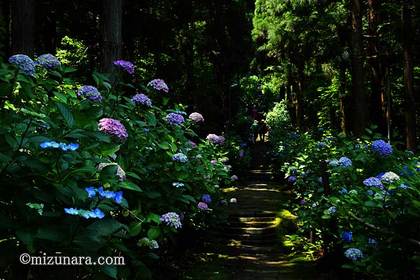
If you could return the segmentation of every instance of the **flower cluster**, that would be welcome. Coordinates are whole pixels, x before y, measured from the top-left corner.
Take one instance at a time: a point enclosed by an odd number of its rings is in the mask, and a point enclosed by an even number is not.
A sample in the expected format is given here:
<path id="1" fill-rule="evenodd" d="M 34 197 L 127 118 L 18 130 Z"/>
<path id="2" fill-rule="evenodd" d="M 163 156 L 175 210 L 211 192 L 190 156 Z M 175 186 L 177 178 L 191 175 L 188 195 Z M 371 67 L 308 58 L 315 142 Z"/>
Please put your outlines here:
<path id="1" fill-rule="evenodd" d="M 124 170 L 116 163 L 100 163 L 97 168 L 100 171 L 104 168 L 108 166 L 112 166 L 113 165 L 117 167 L 116 172 L 117 177 L 121 180 L 119 181 L 124 181 L 126 178 L 126 174 Z"/>
<path id="2" fill-rule="evenodd" d="M 351 242 L 352 240 L 352 232 L 350 231 L 346 231 L 342 232 L 342 240 L 346 242 Z"/>
<path id="3" fill-rule="evenodd" d="M 208 141 L 216 145 L 223 145 L 225 140 L 226 139 L 222 136 L 219 136 L 215 134 L 208 134 L 206 138 Z"/>
<path id="4" fill-rule="evenodd" d="M 98 208 L 96 208 L 92 210 L 87 210 L 72 208 L 64 208 L 65 213 L 71 215 L 76 215 L 81 216 L 87 219 L 92 218 L 96 218 L 100 219 L 104 218 L 105 214 Z"/>
<path id="5" fill-rule="evenodd" d="M 77 93 L 78 96 L 80 97 L 84 97 L 92 101 L 98 102 L 102 101 L 102 96 L 96 87 L 89 85 L 85 85 L 81 87 L 80 87 Z"/>
<path id="6" fill-rule="evenodd" d="M 327 213 L 331 215 L 336 213 L 337 212 L 337 208 L 334 206 L 332 206 L 327 209 Z"/>
<path id="7" fill-rule="evenodd" d="M 206 202 L 204 203 L 210 204 L 212 201 L 212 199 L 210 195 L 208 194 L 203 194 L 201 198 L 201 201 Z"/>
<path id="8" fill-rule="evenodd" d="M 14 64 L 24 73 L 27 75 L 32 76 L 36 75 L 35 74 L 36 69 L 35 68 L 35 63 L 29 56 L 21 54 L 17 54 L 12 56 L 8 59 L 9 63 Z"/>
<path id="9" fill-rule="evenodd" d="M 154 249 L 158 249 L 159 247 L 159 245 L 157 241 L 156 240 L 152 240 L 146 237 L 145 237 L 141 239 L 140 239 L 138 243 L 137 242 L 138 246 L 143 247 L 147 247 L 152 250 Z"/>
<path id="10" fill-rule="evenodd" d="M 107 191 L 102 188 L 104 187 L 95 188 L 91 186 L 84 189 L 87 193 L 89 198 L 93 198 L 96 197 L 97 193 L 99 196 L 99 198 L 103 199 L 108 198 L 106 199 L 111 199 L 117 203 L 117 204 L 121 204 L 123 197 L 123 192 L 121 191 L 115 192 L 111 191 Z"/>
<path id="11" fill-rule="evenodd" d="M 232 181 L 236 181 L 239 180 L 238 176 L 236 175 L 232 175 L 231 178 Z"/>
<path id="12" fill-rule="evenodd" d="M 297 179 L 296 176 L 290 175 L 292 176 L 288 176 L 287 179 L 288 183 L 293 184 L 295 183 Z"/>
<path id="13" fill-rule="evenodd" d="M 161 214 L 160 221 L 167 225 L 176 229 L 183 227 L 182 226 L 182 224 L 180 218 L 178 214 L 174 212 L 169 212 L 162 215 Z"/>
<path id="14" fill-rule="evenodd" d="M 203 202 L 199 202 L 197 206 L 200 210 L 209 210 L 208 205 L 207 203 Z"/>
<path id="15" fill-rule="evenodd" d="M 384 157 L 391 155 L 393 152 L 392 146 L 388 143 L 383 140 L 374 140 L 371 146 L 372 151 L 381 156 Z"/>
<path id="16" fill-rule="evenodd" d="M 196 112 L 194 112 L 189 115 L 189 119 L 196 123 L 204 122 L 204 118 L 203 117 L 200 113 Z"/>
<path id="17" fill-rule="evenodd" d="M 135 95 L 131 98 L 131 101 L 136 105 L 143 105 L 147 107 L 151 107 L 152 106 L 152 102 L 150 98 L 144 94 L 140 93 Z"/>
<path id="18" fill-rule="evenodd" d="M 165 82 L 161 79 L 153 79 L 146 85 L 150 87 L 151 87 L 157 91 L 162 91 L 166 93 L 170 92 L 169 91 L 169 88 Z"/>
<path id="19" fill-rule="evenodd" d="M 188 162 L 188 158 L 185 154 L 181 153 L 177 153 L 172 156 L 172 160 L 176 162 L 184 163 Z"/>
<path id="20" fill-rule="evenodd" d="M 341 157 L 338 161 L 339 165 L 346 168 L 349 167 L 353 166 L 352 165 L 352 161 L 349 158 L 345 157 Z"/>
<path id="21" fill-rule="evenodd" d="M 67 144 L 60 142 L 60 143 L 53 141 L 45 141 L 39 144 L 42 149 L 46 149 L 50 148 L 55 149 L 60 149 L 63 151 L 74 151 L 78 149 L 80 145 L 77 143 L 73 143 Z"/>
<path id="22" fill-rule="evenodd" d="M 185 121 L 184 117 L 180 114 L 176 113 L 169 113 L 166 117 L 166 121 L 171 125 L 177 126 L 175 125 L 180 125 Z"/>
<path id="23" fill-rule="evenodd" d="M 365 179 L 363 182 L 364 185 L 368 187 L 375 187 L 383 189 L 381 188 L 383 188 L 383 184 L 382 184 L 381 180 L 375 177 L 372 177 Z"/>
<path id="24" fill-rule="evenodd" d="M 173 182 L 172 185 L 176 188 L 181 188 L 185 186 L 185 184 L 180 182 Z"/>
<path id="25" fill-rule="evenodd" d="M 103 118 L 99 121 L 98 128 L 99 130 L 103 132 L 112 136 L 118 137 L 121 140 L 125 140 L 128 136 L 126 129 L 123 124 L 119 121 L 111 118 Z"/>
<path id="26" fill-rule="evenodd" d="M 387 184 L 391 184 L 399 181 L 400 179 L 400 178 L 396 173 L 392 172 L 387 172 L 383 174 L 382 173 L 379 179 L 382 180 L 380 181 Z"/>
<path id="27" fill-rule="evenodd" d="M 135 66 L 134 65 L 132 62 L 124 60 L 117 60 L 113 62 L 114 65 L 131 75 L 135 74 L 134 73 Z"/>
<path id="28" fill-rule="evenodd" d="M 359 249 L 355 248 L 348 248 L 344 253 L 345 257 L 353 261 L 356 261 L 362 258 L 363 258 L 363 254 Z"/>
<path id="29" fill-rule="evenodd" d="M 41 66 L 47 69 L 55 69 L 60 67 L 61 66 L 61 62 L 53 55 L 48 53 L 49 54 L 44 54 L 38 57 L 36 63 Z"/>

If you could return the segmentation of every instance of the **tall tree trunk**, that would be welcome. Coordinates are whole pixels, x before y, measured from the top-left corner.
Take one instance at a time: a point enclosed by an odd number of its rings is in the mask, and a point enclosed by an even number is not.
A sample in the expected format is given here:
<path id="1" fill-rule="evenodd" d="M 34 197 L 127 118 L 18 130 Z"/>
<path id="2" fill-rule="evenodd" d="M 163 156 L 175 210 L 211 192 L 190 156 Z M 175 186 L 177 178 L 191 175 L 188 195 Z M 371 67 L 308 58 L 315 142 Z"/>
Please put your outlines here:
<path id="1" fill-rule="evenodd" d="M 364 56 L 363 55 L 362 26 L 362 19 L 361 4 L 360 0 L 351 0 L 351 15 L 352 25 L 351 40 L 352 54 L 351 61 L 352 71 L 351 69 L 352 77 L 352 118 L 352 132 L 357 136 L 362 135 L 367 125 L 367 99 L 365 89 L 363 61 Z"/>
<path id="2" fill-rule="evenodd" d="M 344 63 L 341 63 L 339 71 L 340 88 L 339 92 L 340 108 L 340 127 L 342 132 L 346 135 L 348 135 L 349 131 L 351 131 L 351 129 L 348 117 L 348 99 L 347 92 L 346 67 Z"/>
<path id="3" fill-rule="evenodd" d="M 380 0 L 368 0 L 368 40 L 367 49 L 368 61 L 371 67 L 371 73 L 372 77 L 371 82 L 371 98 L 370 107 L 371 119 L 374 124 L 378 125 L 379 130 L 382 134 L 386 134 L 387 129 L 385 114 L 385 79 L 384 62 L 386 57 L 382 56 L 383 52 L 380 48 L 379 36 L 378 31 L 378 26 L 380 22 L 379 10 L 380 6 Z"/>
<path id="4" fill-rule="evenodd" d="M 297 126 L 299 129 L 303 129 L 304 117 L 304 110 L 303 99 L 304 89 L 305 77 L 304 73 L 303 66 L 299 66 L 298 69 L 298 79 L 297 83 L 296 102 L 295 106 L 296 112 L 296 122 Z"/>
<path id="5" fill-rule="evenodd" d="M 406 143 L 407 149 L 414 150 L 416 149 L 416 106 L 415 102 L 416 100 L 414 92 L 413 79 L 413 58 L 412 51 L 413 39 L 412 12 L 412 0 L 402 0 L 402 24 L 403 28 L 402 33 L 402 42 L 404 57 L 404 77 L 405 99 L 406 138 Z"/>
<path id="6" fill-rule="evenodd" d="M 35 39 L 34 29 L 35 29 L 35 0 L 13 0 L 11 6 L 11 49 L 13 53 L 23 53 L 29 55 L 33 55 L 34 51 Z"/>
<path id="7" fill-rule="evenodd" d="M 0 30 L 0 56 L 5 56 L 6 58 L 9 54 L 10 39 L 9 28 L 10 17 L 9 13 L 10 11 L 9 2 L 8 0 L 0 3 L 0 27 L 3 31 Z"/>
<path id="8" fill-rule="evenodd" d="M 122 47 L 122 14 L 123 0 L 102 0 L 103 13 L 102 14 L 102 47 L 103 53 L 101 69 L 105 72 L 111 72 L 113 68 L 112 62 L 121 57 Z"/>

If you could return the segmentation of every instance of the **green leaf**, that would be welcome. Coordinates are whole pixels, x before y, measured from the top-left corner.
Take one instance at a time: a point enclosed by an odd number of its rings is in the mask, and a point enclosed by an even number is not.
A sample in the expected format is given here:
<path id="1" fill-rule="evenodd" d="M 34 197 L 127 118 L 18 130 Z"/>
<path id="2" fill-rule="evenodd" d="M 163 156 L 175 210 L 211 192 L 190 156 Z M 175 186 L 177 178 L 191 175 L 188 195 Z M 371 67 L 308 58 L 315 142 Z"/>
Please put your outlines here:
<path id="1" fill-rule="evenodd" d="M 117 273 L 118 271 L 116 266 L 114 265 L 105 265 L 107 266 L 102 266 L 102 268 L 101 268 L 104 273 L 105 274 L 110 277 L 114 279 L 117 279 Z"/>
<path id="2" fill-rule="evenodd" d="M 148 230 L 147 235 L 149 239 L 157 239 L 160 235 L 161 233 L 161 229 L 158 227 L 152 227 Z"/>
<path id="3" fill-rule="evenodd" d="M 135 191 L 139 192 L 143 192 L 143 190 L 136 184 L 129 181 L 125 181 L 120 183 L 120 187 L 126 189 Z"/>
<path id="4" fill-rule="evenodd" d="M 58 109 L 62 115 L 64 119 L 69 127 L 73 127 L 74 123 L 74 119 L 73 115 L 68 107 L 63 103 L 56 103 L 56 105 Z"/>
<path id="5" fill-rule="evenodd" d="M 134 223 L 129 226 L 129 231 L 128 231 L 130 236 L 136 236 L 140 233 L 142 228 L 142 224 L 143 222 L 141 221 L 139 222 Z"/>
<path id="6" fill-rule="evenodd" d="M 152 221 L 158 224 L 160 224 L 160 216 L 154 213 L 151 213 L 147 216 L 146 221 L 146 222 L 150 222 Z"/>

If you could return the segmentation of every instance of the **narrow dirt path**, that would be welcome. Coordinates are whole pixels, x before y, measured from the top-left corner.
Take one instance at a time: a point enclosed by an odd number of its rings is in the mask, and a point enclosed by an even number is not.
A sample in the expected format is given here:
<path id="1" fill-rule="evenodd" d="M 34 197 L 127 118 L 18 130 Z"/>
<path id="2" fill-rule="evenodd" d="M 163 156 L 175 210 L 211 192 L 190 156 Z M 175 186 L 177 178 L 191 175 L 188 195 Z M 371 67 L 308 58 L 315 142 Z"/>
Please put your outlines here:
<path id="1" fill-rule="evenodd" d="M 237 279 L 244 280 L 251 279 L 255 280 L 264 279 L 315 279 L 307 275 L 307 270 L 302 266 L 297 267 L 290 257 L 283 244 L 283 239 L 286 225 L 293 225 L 294 216 L 287 211 L 282 209 L 282 205 L 286 203 L 289 196 L 282 185 L 274 182 L 268 159 L 265 155 L 266 146 L 262 143 L 254 149 L 254 166 L 245 177 L 240 186 L 227 192 L 227 198 L 237 198 L 237 203 L 229 205 L 227 222 L 212 229 L 208 233 L 203 239 L 203 246 L 200 252 L 196 252 L 193 257 L 198 260 L 183 279 Z"/>

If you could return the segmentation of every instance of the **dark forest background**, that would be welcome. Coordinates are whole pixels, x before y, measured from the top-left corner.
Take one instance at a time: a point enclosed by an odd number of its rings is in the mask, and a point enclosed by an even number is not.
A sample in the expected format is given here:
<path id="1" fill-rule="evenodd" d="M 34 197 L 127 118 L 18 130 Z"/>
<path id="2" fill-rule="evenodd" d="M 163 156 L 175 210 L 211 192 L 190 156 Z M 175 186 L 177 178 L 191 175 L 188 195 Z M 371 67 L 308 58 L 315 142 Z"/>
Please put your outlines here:
<path id="1" fill-rule="evenodd" d="M 111 72 L 112 61 L 119 58 L 135 61 L 137 79 L 145 81 L 158 77 L 165 79 L 170 84 L 176 100 L 187 104 L 207 116 L 211 129 L 222 130 L 245 115 L 254 104 L 263 112 L 273 108 L 273 101 L 287 100 L 294 124 L 302 130 L 320 126 L 340 130 L 348 135 L 361 135 L 369 128 L 404 144 L 411 149 L 416 149 L 418 114 L 417 106 L 420 78 L 420 1 L 408 0 L 339 0 L 292 0 L 288 1 L 266 0 L 219 0 L 199 1 L 185 0 L 173 1 L 163 0 L 145 1 L 123 0 L 85 1 L 66 1 L 2 0 L 0 8 L 0 56 L 6 58 L 13 53 L 24 53 L 35 56 L 47 52 L 61 54 L 60 58 L 73 55 L 82 59 L 75 60 L 86 73 L 93 69 Z"/>

